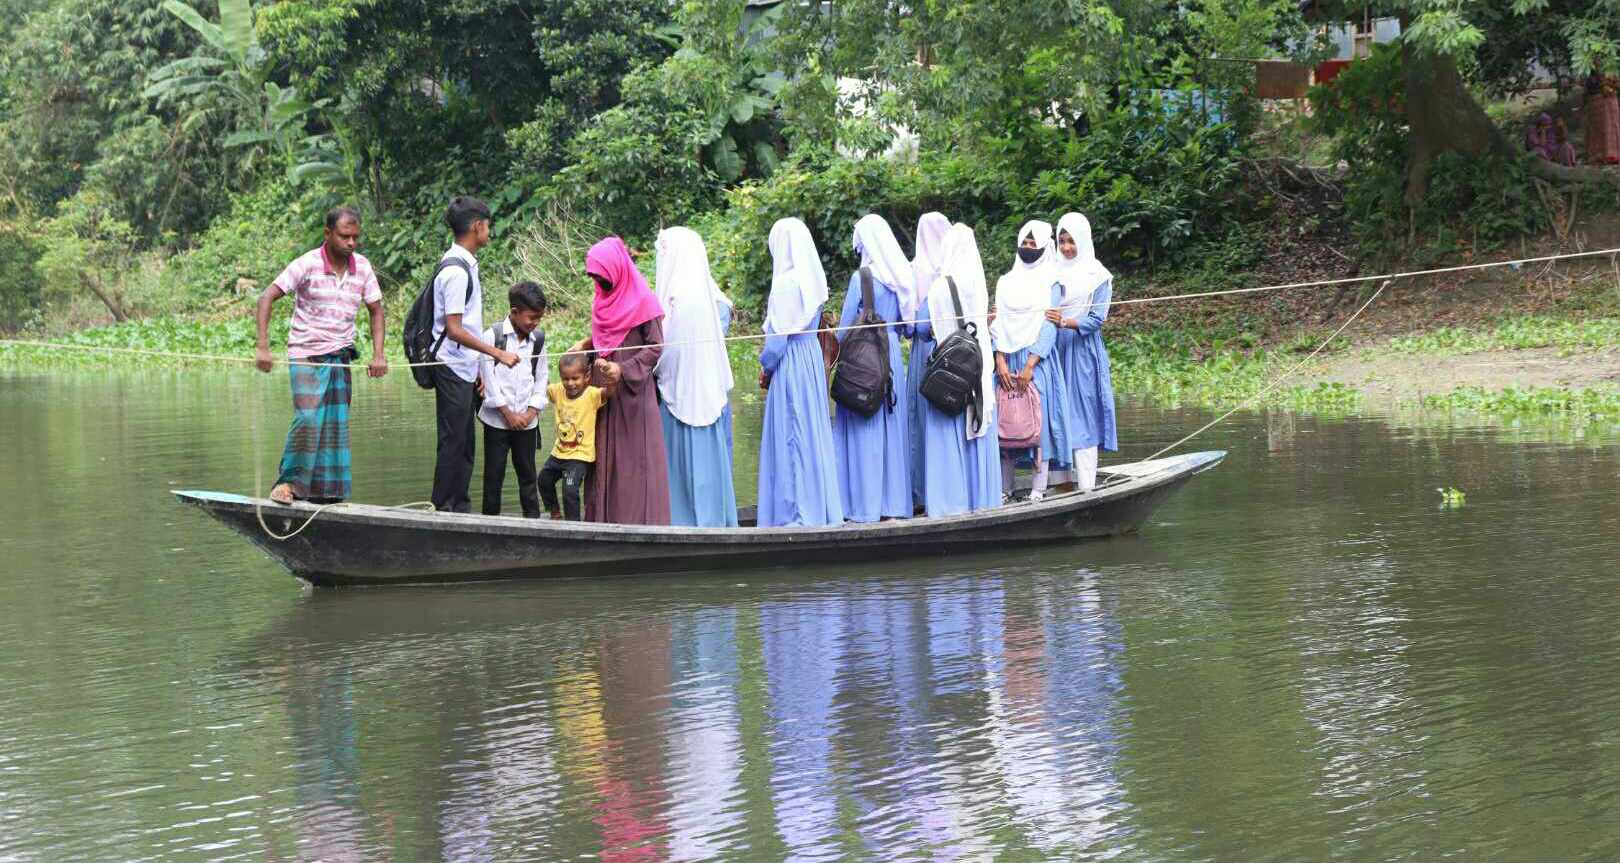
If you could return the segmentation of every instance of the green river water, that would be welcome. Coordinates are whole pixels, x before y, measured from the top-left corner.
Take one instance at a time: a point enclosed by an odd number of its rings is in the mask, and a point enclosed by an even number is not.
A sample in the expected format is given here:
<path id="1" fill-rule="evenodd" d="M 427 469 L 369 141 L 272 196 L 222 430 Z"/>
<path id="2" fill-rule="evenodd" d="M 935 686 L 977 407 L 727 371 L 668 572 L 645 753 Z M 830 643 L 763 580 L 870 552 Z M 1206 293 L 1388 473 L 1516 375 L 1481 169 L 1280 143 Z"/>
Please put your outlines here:
<path id="1" fill-rule="evenodd" d="M 272 472 L 289 410 L 285 376 L 181 371 L 0 375 L 0 691 L 0 861 L 865 860 L 1610 860 L 1620 857 L 1620 449 L 1615 432 L 1481 428 L 1462 423 L 1241 413 L 1202 437 L 1196 448 L 1230 450 L 1226 463 L 1182 489 L 1135 537 L 902 563 L 731 571 L 688 577 L 309 592 L 244 540 L 170 500 L 171 488 L 252 489 L 255 463 Z M 431 398 L 398 373 L 381 384 L 356 381 L 355 498 L 393 504 L 426 498 L 432 457 Z M 1204 422 L 1209 414 L 1122 404 L 1123 456 L 1141 456 Z M 757 404 L 739 404 L 739 497 L 751 503 Z M 1463 489 L 1465 504 L 1443 508 L 1437 486 Z"/>

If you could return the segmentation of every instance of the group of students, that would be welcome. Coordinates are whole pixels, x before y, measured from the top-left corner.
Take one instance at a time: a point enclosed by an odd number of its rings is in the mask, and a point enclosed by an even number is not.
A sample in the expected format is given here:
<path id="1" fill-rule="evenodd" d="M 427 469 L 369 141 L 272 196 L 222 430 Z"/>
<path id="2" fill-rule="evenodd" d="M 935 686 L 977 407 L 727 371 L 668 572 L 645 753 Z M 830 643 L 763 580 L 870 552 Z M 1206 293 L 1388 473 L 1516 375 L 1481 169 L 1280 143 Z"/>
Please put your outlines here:
<path id="1" fill-rule="evenodd" d="M 759 445 L 758 526 L 816 526 L 962 513 L 1008 502 L 1019 465 L 1033 469 L 1030 499 L 1041 500 L 1052 468 L 1069 469 L 1081 491 L 1095 484 L 1098 450 L 1117 451 L 1113 394 L 1100 328 L 1107 317 L 1112 276 L 1095 258 L 1089 223 L 1078 213 L 1022 226 L 1011 267 L 997 282 L 993 308 L 974 231 L 929 212 L 918 223 L 914 256 L 906 256 L 887 221 L 870 214 L 854 225 L 853 244 L 862 266 L 852 275 L 834 334 L 840 345 L 856 330 L 882 328 L 893 397 L 869 415 L 829 401 L 829 376 L 839 374 L 821 324 L 830 289 L 816 244 L 801 219 L 780 219 L 769 232 L 772 279 L 765 315 L 760 384 L 766 395 Z M 442 511 L 469 512 L 477 427 L 482 424 L 485 454 L 482 512 L 499 515 L 508 459 L 517 474 L 524 515 L 627 524 L 737 526 L 732 465 L 731 367 L 726 346 L 733 305 L 712 278 L 703 239 L 685 226 L 662 230 L 656 241 L 656 291 L 648 285 L 620 237 L 602 239 L 586 253 L 586 274 L 595 282 L 589 335 L 558 356 L 559 383 L 551 384 L 541 320 L 547 304 L 539 285 L 522 281 L 508 290 L 509 314 L 484 328 L 477 254 L 489 243 L 490 209 L 475 198 L 453 199 L 445 217 L 454 238 L 420 303 L 432 302 L 433 366 L 413 370 L 435 393 L 438 441 L 431 502 Z M 340 501 L 350 494 L 347 417 L 355 316 L 363 303 L 371 310 L 374 352 L 369 374 L 387 374 L 381 351 L 381 298 L 370 265 L 357 251 L 359 215 L 340 207 L 328 214 L 324 244 L 291 264 L 259 300 L 259 367 L 270 370 L 267 335 L 271 304 L 284 293 L 296 296 L 288 345 L 295 411 L 272 500 Z M 919 390 L 936 348 L 960 330 L 976 342 L 983 359 L 977 397 L 964 411 L 942 410 Z M 557 432 L 545 466 L 536 471 L 540 416 L 549 404 Z M 1008 434 L 1014 416 L 1029 427 Z M 902 340 L 910 340 L 910 363 L 903 361 Z"/>

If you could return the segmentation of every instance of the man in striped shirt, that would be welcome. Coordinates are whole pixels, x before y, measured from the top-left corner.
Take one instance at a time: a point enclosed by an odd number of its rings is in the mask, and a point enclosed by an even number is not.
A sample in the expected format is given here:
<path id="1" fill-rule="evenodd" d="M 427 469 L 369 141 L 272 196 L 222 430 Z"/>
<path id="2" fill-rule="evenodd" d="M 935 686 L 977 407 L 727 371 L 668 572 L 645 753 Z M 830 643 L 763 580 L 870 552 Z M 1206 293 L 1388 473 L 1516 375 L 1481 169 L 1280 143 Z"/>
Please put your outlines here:
<path id="1" fill-rule="evenodd" d="M 277 481 L 269 496 L 278 503 L 289 504 L 298 499 L 324 503 L 347 499 L 351 490 L 348 414 L 351 389 L 350 364 L 358 355 L 355 344 L 357 312 L 362 302 L 369 311 L 372 349 L 368 375 L 381 378 L 388 370 L 384 352 L 384 314 L 380 287 L 370 263 L 356 251 L 361 230 L 359 213 L 349 207 L 337 207 L 326 213 L 323 244 L 292 261 L 260 297 L 256 307 L 257 335 L 256 366 L 267 373 L 274 365 L 267 338 L 273 303 L 284 294 L 294 295 L 294 307 L 288 339 L 288 355 L 294 410 Z"/>

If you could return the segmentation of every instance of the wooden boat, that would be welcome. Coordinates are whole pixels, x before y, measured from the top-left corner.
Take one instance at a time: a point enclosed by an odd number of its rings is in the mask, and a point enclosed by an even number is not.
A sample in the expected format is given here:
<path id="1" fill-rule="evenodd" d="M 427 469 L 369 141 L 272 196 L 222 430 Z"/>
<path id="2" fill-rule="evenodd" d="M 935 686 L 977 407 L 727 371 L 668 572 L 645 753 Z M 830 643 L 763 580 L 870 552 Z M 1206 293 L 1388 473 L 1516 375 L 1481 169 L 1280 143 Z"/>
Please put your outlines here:
<path id="1" fill-rule="evenodd" d="M 1226 453 L 1214 450 L 1103 468 L 1095 491 L 1052 494 L 1040 502 L 1022 502 L 956 516 L 822 527 L 757 528 L 748 523 L 738 528 L 664 527 L 587 523 L 447 513 L 347 503 L 323 509 L 307 504 L 280 505 L 265 499 L 208 491 L 175 491 L 180 500 L 200 508 L 250 539 L 300 578 L 317 585 L 443 583 L 512 578 L 664 574 L 812 562 L 839 563 L 944 555 L 1011 544 L 1049 543 L 1117 535 L 1137 529 L 1161 501 L 1191 477 L 1218 464 Z M 298 533 L 285 541 L 271 537 L 265 526 L 279 534 Z"/>

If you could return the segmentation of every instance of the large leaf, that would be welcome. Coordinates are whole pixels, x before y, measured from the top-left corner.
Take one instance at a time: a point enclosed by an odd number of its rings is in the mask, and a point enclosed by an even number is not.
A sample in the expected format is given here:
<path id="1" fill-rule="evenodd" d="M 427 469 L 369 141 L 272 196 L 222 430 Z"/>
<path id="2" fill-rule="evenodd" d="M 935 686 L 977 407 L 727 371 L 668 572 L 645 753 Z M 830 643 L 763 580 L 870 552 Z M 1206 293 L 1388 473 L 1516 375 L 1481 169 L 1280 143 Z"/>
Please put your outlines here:
<path id="1" fill-rule="evenodd" d="M 165 0 L 162 7 L 201 35 L 206 43 L 212 47 L 223 52 L 229 52 L 228 46 L 219 26 L 208 21 L 192 7 L 178 0 Z"/>
<path id="2" fill-rule="evenodd" d="M 708 147 L 708 154 L 716 172 L 725 182 L 733 182 L 742 176 L 743 162 L 738 152 L 735 141 L 729 136 L 721 136 Z"/>
<path id="3" fill-rule="evenodd" d="M 224 147 L 229 148 L 272 141 L 274 136 L 270 132 L 263 130 L 246 129 L 236 131 L 227 136 L 222 143 Z"/>
<path id="4" fill-rule="evenodd" d="M 256 44 L 253 15 L 250 0 L 219 0 L 220 16 L 220 30 L 228 52 L 240 65 L 249 62 L 249 52 Z"/>
<path id="5" fill-rule="evenodd" d="M 754 144 L 753 151 L 755 161 L 763 175 L 767 176 L 774 172 L 779 163 L 780 159 L 776 150 L 770 143 L 759 141 Z"/>

